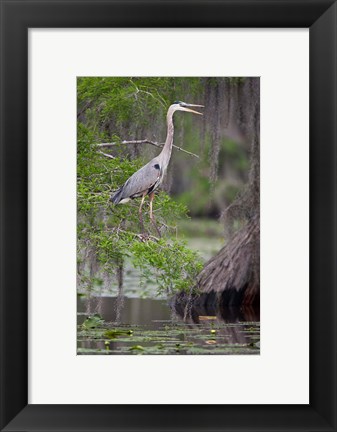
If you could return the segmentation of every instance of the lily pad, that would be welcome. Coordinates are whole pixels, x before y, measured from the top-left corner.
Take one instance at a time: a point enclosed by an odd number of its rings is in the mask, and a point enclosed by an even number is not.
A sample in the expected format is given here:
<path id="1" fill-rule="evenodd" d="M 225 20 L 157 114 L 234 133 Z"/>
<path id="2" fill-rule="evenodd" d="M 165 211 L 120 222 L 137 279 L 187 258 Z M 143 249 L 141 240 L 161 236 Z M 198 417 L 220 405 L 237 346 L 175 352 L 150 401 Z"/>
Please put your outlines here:
<path id="1" fill-rule="evenodd" d="M 133 333 L 133 331 L 131 330 L 112 329 L 111 329 L 104 332 L 103 336 L 108 338 L 111 339 L 117 338 L 119 336 L 123 336 L 127 335 L 131 336 Z"/>
<path id="2" fill-rule="evenodd" d="M 139 351 L 143 351 L 146 349 L 142 346 L 138 345 L 135 345 L 131 347 L 130 346 L 129 350 Z"/>
<path id="3" fill-rule="evenodd" d="M 104 319 L 98 314 L 93 314 L 95 315 L 88 316 L 83 323 L 82 326 L 85 329 L 90 329 L 98 327 L 104 324 Z"/>

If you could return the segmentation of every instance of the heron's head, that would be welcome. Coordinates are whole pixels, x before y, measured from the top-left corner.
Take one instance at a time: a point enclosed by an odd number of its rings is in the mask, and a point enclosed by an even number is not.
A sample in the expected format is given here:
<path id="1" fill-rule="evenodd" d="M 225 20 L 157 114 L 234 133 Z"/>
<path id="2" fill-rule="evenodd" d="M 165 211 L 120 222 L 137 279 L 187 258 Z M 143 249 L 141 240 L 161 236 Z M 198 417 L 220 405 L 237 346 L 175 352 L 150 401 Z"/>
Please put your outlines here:
<path id="1" fill-rule="evenodd" d="M 174 109 L 174 111 L 178 110 L 182 111 L 191 112 L 196 114 L 203 115 L 203 114 L 192 109 L 190 108 L 193 107 L 205 107 L 202 105 L 190 104 L 180 101 L 175 101 L 172 106 Z"/>

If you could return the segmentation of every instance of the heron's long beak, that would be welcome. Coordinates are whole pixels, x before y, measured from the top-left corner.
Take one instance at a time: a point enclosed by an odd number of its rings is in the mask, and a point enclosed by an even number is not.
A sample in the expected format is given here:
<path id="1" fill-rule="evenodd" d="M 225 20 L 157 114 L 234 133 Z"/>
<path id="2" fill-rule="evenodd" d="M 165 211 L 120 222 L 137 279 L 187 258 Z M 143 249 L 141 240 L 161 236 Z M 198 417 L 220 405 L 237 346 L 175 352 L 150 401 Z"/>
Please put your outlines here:
<path id="1" fill-rule="evenodd" d="M 202 108 L 205 106 L 201 105 L 191 104 L 187 104 L 183 107 L 185 111 L 194 113 L 196 114 L 203 115 L 203 113 L 198 112 L 189 108 L 186 107 L 202 107 Z"/>

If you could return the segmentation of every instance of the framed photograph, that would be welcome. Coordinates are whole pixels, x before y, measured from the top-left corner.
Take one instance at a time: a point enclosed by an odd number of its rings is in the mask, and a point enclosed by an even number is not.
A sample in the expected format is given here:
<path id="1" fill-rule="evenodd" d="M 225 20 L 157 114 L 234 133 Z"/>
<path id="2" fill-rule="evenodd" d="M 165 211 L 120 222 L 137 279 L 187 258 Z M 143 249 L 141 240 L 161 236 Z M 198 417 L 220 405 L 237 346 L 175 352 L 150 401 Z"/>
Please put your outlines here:
<path id="1" fill-rule="evenodd" d="M 78 300 L 77 355 L 260 355 L 260 261 L 259 257 L 260 233 L 260 77 L 120 77 L 97 76 L 77 78 L 77 179 L 77 290 Z M 140 138 L 140 134 L 146 137 L 163 136 L 162 143 Z M 176 100 L 179 94 L 189 100 L 198 97 L 198 104 Z M 179 116 L 187 112 L 191 117 Z"/>
<path id="2" fill-rule="evenodd" d="M 1 103 L 2 246 L 1 263 L 1 431 L 43 430 L 336 430 L 336 87 L 336 2 L 188 2 L 37 2 L 1 1 Z"/>

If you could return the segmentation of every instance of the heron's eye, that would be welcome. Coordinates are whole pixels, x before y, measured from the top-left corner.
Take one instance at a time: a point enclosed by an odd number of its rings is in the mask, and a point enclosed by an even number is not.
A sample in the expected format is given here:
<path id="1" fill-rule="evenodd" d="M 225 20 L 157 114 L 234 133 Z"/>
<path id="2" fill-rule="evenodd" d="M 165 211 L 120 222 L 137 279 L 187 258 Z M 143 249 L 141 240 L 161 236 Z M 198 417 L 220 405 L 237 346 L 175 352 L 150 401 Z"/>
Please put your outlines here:
<path id="1" fill-rule="evenodd" d="M 160 169 L 160 165 L 159 164 L 155 164 L 154 167 L 155 169 L 159 170 Z"/>

